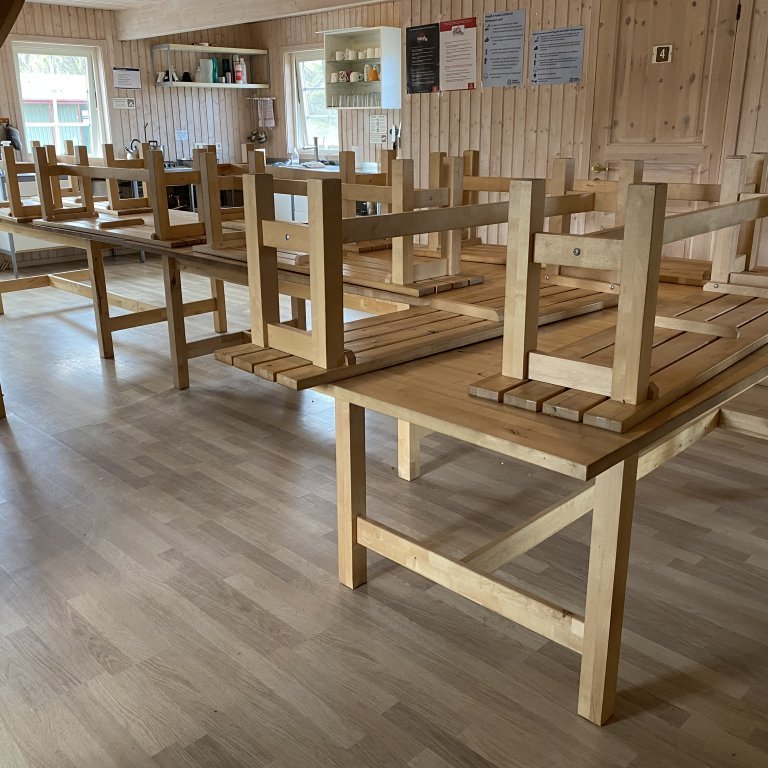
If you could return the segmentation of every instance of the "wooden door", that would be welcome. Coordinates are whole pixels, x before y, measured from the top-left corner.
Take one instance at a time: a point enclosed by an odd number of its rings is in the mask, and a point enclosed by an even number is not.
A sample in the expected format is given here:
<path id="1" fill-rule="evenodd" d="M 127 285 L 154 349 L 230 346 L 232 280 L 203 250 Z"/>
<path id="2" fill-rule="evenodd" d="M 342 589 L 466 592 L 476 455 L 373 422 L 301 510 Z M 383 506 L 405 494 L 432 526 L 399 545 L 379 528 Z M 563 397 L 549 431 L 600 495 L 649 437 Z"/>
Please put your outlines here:
<path id="1" fill-rule="evenodd" d="M 618 162 L 623 159 L 639 159 L 645 162 L 645 181 L 718 182 L 731 77 L 733 68 L 739 0 L 604 0 L 601 4 L 590 156 L 592 177 L 611 178 Z M 654 45 L 672 45 L 670 60 L 665 63 L 653 63 L 652 56 Z M 704 241 L 697 243 L 696 252 L 675 250 L 675 255 L 706 257 Z"/>

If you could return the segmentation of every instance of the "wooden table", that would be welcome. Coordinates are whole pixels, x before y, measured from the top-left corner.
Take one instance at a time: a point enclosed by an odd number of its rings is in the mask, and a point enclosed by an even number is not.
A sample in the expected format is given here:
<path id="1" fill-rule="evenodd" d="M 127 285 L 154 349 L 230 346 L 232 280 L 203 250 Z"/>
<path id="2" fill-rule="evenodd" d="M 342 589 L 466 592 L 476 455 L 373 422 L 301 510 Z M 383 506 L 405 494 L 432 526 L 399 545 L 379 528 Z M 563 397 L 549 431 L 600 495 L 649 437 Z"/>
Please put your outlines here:
<path id="1" fill-rule="evenodd" d="M 582 655 L 577 713 L 597 724 L 605 723 L 614 707 L 636 481 L 720 426 L 723 405 L 768 375 L 768 347 L 759 350 L 630 431 L 620 434 L 468 397 L 468 386 L 481 375 L 499 368 L 501 340 L 494 340 L 327 385 L 321 389 L 336 399 L 339 567 L 340 582 L 353 589 L 366 582 L 367 550 L 371 550 Z M 366 516 L 365 409 L 397 418 L 415 430 L 438 432 L 518 460 L 586 481 L 585 488 L 462 558 L 449 557 Z M 583 616 L 510 584 L 492 574 L 501 567 L 592 510 L 593 516 L 585 611 Z M 541 329 L 540 344 L 544 352 L 610 324 L 615 313 L 608 310 L 583 318 L 575 318 Z M 766 419 L 751 421 L 747 431 L 767 438 Z M 417 455 L 401 455 L 401 466 L 418 461 Z M 757 387 L 764 392 L 762 404 L 768 414 L 768 388 Z M 405 439 L 406 450 L 416 443 Z M 735 419 L 743 432 L 745 422 Z"/>
<path id="2" fill-rule="evenodd" d="M 43 275 L 0 283 L 0 300 L 3 292 L 51 286 L 92 298 L 100 351 L 103 358 L 114 357 L 113 332 L 156 322 L 167 322 L 174 386 L 179 389 L 189 388 L 188 360 L 248 340 L 243 331 L 228 334 L 224 288 L 225 281 L 248 286 L 247 266 L 243 258 L 230 258 L 198 252 L 191 247 L 171 247 L 150 238 L 151 216 L 145 227 L 98 230 L 98 220 L 88 219 L 54 222 L 35 221 L 19 224 L 0 212 L 0 230 L 44 237 L 65 246 L 85 250 L 88 258 L 88 269 L 57 275 Z M 156 307 L 108 292 L 102 254 L 103 248 L 112 246 L 139 249 L 162 258 L 166 307 Z M 428 300 L 414 291 L 402 293 L 398 286 L 386 287 L 344 281 L 344 304 L 347 308 L 377 314 L 424 303 Z M 291 298 L 293 312 L 300 322 L 304 312 L 304 301 L 309 298 L 309 280 L 306 271 L 288 269 L 279 272 L 279 292 Z M 211 299 L 184 303 L 181 282 L 182 271 L 211 279 Z M 215 335 L 187 343 L 184 318 L 205 313 L 213 313 Z M 110 315 L 110 305 L 129 310 L 130 314 L 114 317 Z M 489 266 L 503 287 L 504 267 Z M 173 212 L 176 217 L 196 217 L 192 214 Z M 477 274 L 487 269 L 474 265 Z"/>

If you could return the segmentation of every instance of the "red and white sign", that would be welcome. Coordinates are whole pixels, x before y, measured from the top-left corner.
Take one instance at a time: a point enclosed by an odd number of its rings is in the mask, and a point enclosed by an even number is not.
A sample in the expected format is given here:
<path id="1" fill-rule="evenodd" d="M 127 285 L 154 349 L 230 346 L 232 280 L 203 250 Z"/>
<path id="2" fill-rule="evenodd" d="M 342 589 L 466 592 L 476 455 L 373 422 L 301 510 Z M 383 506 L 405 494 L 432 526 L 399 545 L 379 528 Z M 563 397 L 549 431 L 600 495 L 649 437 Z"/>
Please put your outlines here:
<path id="1" fill-rule="evenodd" d="M 461 90 L 471 90 L 476 87 L 477 79 L 477 17 L 473 17 L 452 21 L 440 22 L 440 91 Z"/>

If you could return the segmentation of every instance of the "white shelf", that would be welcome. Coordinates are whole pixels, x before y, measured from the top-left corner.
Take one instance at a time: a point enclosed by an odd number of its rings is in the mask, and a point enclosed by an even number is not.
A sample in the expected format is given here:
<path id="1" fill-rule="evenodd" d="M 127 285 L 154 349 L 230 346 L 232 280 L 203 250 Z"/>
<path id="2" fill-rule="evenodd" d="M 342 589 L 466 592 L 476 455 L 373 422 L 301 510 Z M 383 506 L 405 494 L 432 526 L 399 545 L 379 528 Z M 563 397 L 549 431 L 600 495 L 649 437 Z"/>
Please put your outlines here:
<path id="1" fill-rule="evenodd" d="M 400 27 L 369 27 L 327 31 L 323 32 L 326 75 L 325 95 L 327 108 L 348 109 L 401 109 L 401 70 L 402 42 Z M 381 62 L 378 80 L 368 81 L 330 83 L 330 73 L 334 70 L 363 71 L 366 62 Z M 382 56 L 336 60 L 336 51 L 366 51 L 373 48 L 379 49 Z M 333 102 L 362 96 L 361 102 L 367 100 L 368 95 L 377 95 L 379 104 L 360 104 L 339 106 Z"/>
<path id="2" fill-rule="evenodd" d="M 165 43 L 151 46 L 153 50 L 161 51 L 181 51 L 205 53 L 226 53 L 248 55 L 267 55 L 269 50 L 263 49 L 252 49 L 225 47 L 220 47 L 170 43 Z"/>
<path id="3" fill-rule="evenodd" d="M 271 86 L 262 83 L 258 84 L 248 84 L 244 85 L 232 83 L 212 83 L 175 81 L 175 82 L 164 81 L 155 83 L 156 87 L 173 88 L 220 88 L 234 90 L 261 89 L 267 89 Z"/>

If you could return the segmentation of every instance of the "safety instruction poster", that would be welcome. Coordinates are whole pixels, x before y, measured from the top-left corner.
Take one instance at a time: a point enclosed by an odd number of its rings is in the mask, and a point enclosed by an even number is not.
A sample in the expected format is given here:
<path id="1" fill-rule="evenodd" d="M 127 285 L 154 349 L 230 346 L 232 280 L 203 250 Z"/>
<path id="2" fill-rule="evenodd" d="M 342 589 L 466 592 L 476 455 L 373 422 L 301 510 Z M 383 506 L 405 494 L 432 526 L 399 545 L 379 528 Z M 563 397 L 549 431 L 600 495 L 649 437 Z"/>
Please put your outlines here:
<path id="1" fill-rule="evenodd" d="M 475 88 L 477 83 L 477 21 L 476 17 L 451 21 L 440 22 L 440 73 L 439 78 L 441 91 L 464 90 L 471 90 Z"/>
<path id="2" fill-rule="evenodd" d="M 430 24 L 406 28 L 406 91 L 409 94 L 430 93 L 439 91 L 440 41 L 439 23 Z"/>
<path id="3" fill-rule="evenodd" d="M 483 87 L 500 87 L 522 85 L 525 35 L 525 10 L 512 11 L 486 14 L 484 18 L 482 82 Z"/>
<path id="4" fill-rule="evenodd" d="M 582 80 L 584 40 L 584 27 L 579 27 L 542 30 L 532 32 L 530 56 L 530 82 L 534 85 L 577 83 Z"/>

